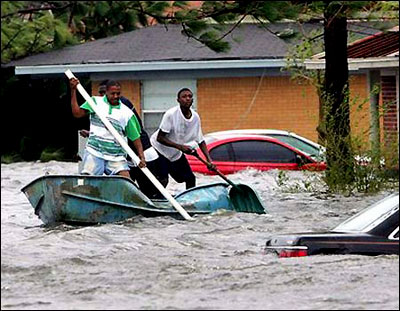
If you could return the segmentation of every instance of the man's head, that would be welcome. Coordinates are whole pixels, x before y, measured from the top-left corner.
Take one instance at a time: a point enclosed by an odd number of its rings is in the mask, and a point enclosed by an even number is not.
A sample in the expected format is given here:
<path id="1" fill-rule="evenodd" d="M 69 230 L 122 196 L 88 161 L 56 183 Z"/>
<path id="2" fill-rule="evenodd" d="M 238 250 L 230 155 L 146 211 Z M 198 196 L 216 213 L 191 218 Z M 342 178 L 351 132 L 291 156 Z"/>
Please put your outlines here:
<path id="1" fill-rule="evenodd" d="M 193 94 L 191 90 L 187 88 L 184 88 L 180 90 L 177 95 L 177 99 L 179 103 L 182 108 L 190 108 L 193 102 Z"/>
<path id="2" fill-rule="evenodd" d="M 109 102 L 113 105 L 118 105 L 121 93 L 121 86 L 119 83 L 119 82 L 112 80 L 107 80 L 106 84 L 105 85 L 105 94 Z M 100 94 L 100 89 L 101 85 L 99 88 L 99 92 Z"/>
<path id="3" fill-rule="evenodd" d="M 98 90 L 98 92 L 100 96 L 104 96 L 106 92 L 106 88 L 107 82 L 110 80 L 102 80 L 104 81 L 100 82 Z"/>

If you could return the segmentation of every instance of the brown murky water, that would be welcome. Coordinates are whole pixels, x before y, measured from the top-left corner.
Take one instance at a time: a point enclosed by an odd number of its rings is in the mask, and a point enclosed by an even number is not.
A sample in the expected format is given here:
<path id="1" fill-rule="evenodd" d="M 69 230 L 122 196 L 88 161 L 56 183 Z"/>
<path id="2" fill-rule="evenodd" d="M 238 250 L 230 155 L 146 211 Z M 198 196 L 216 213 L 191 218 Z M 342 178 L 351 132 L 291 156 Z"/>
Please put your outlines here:
<path id="1" fill-rule="evenodd" d="M 259 193 L 269 213 L 265 215 L 225 212 L 199 217 L 193 222 L 180 221 L 167 217 L 149 218 L 137 217 L 121 223 L 84 227 L 60 226 L 50 229 L 44 228 L 20 189 L 30 181 L 48 172 L 52 174 L 77 174 L 77 163 L 53 162 L 46 163 L 17 163 L 1 166 L 1 310 L 122 309 L 346 309 L 399 309 L 399 255 L 373 257 L 349 255 L 316 256 L 280 259 L 271 254 L 265 255 L 263 249 L 266 240 L 271 234 L 331 229 L 345 219 L 388 194 L 383 192 L 372 196 L 357 195 L 349 197 L 326 195 L 318 179 L 318 173 L 287 172 L 285 186 L 278 185 L 282 178 L 277 171 L 261 172 L 250 170 L 228 176 L 232 181 L 249 185 Z M 221 181 L 218 176 L 197 175 L 199 184 Z M 174 193 L 183 189 L 183 185 L 171 182 L 167 189 Z"/>

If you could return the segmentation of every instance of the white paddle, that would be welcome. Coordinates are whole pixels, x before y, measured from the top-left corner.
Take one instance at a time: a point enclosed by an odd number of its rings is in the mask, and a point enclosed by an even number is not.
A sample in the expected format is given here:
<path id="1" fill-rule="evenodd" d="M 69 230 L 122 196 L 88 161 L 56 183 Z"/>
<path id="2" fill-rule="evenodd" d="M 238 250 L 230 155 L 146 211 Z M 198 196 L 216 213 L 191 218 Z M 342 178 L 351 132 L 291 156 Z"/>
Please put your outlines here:
<path id="1" fill-rule="evenodd" d="M 82 85 L 78 83 L 77 88 L 80 93 L 89 104 L 94 111 L 101 120 L 105 126 L 128 154 L 137 166 L 140 161 L 136 154 L 134 153 L 125 140 L 115 129 L 106 117 L 103 116 L 92 99 L 82 86 Z M 194 220 L 170 194 L 163 186 L 154 176 L 147 167 L 145 167 L 141 169 L 143 172 L 150 180 L 163 195 L 183 217 L 187 220 Z M 68 79 L 75 78 L 75 77 L 69 68 L 65 73 Z"/>

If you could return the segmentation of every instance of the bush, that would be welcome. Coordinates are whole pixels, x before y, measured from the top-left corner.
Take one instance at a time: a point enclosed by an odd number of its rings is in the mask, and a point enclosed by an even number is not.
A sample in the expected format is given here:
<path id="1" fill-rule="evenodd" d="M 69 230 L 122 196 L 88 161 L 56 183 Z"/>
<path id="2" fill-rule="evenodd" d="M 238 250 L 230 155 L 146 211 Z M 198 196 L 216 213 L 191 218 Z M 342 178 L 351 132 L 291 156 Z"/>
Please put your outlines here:
<path id="1" fill-rule="evenodd" d="M 45 162 L 52 161 L 50 160 L 60 161 L 64 161 L 65 159 L 65 153 L 63 148 L 56 149 L 53 147 L 47 147 L 41 152 L 40 157 L 40 161 Z"/>

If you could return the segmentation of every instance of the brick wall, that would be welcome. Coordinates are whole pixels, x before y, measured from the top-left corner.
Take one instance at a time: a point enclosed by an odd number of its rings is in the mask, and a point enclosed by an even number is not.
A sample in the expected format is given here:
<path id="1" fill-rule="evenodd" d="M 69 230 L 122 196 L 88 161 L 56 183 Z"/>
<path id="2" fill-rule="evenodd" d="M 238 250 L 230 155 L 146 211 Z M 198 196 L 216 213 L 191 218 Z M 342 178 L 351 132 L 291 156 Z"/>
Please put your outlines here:
<path id="1" fill-rule="evenodd" d="M 237 77 L 229 78 L 197 79 L 197 107 L 202 120 L 203 133 L 231 129 L 260 128 L 278 129 L 291 131 L 317 142 L 318 138 L 317 131 L 319 108 L 318 98 L 314 87 L 304 82 L 302 83 L 292 80 L 288 77 L 264 77 L 260 84 L 260 77 Z M 352 132 L 362 138 L 367 143 L 369 139 L 369 106 L 366 75 L 354 75 L 350 77 L 351 106 L 351 122 Z M 122 94 L 131 100 L 140 114 L 140 81 L 118 80 L 122 87 Z M 93 82 L 93 94 L 97 94 L 98 83 Z"/>
<path id="2" fill-rule="evenodd" d="M 366 144 L 366 147 L 369 147 L 370 131 L 370 105 L 368 88 L 367 79 L 367 75 L 352 75 L 349 77 L 350 91 L 350 100 L 349 102 L 351 114 L 350 116 L 352 137 Z"/>
<path id="3" fill-rule="evenodd" d="M 318 141 L 316 129 L 318 122 L 319 105 L 315 88 L 305 83 L 300 83 L 292 80 L 288 77 L 266 77 L 260 82 L 260 77 L 242 77 L 240 78 L 229 78 L 199 79 L 197 87 L 198 111 L 202 119 L 202 125 L 204 133 L 215 131 L 231 129 L 258 128 L 266 128 L 286 130 L 295 132 L 314 141 Z M 357 132 L 369 127 L 369 102 L 360 109 L 356 104 L 352 105 L 352 126 Z M 366 76 L 351 76 L 350 85 L 352 97 L 366 98 L 367 94 Z M 251 103 L 259 85 L 260 87 L 253 103 Z"/>

